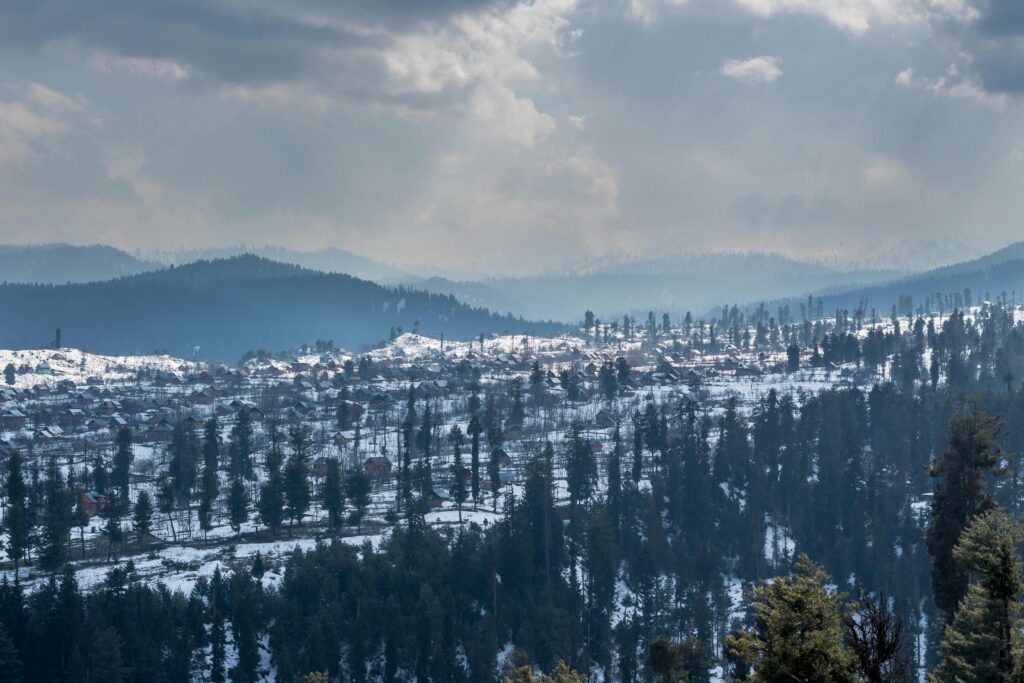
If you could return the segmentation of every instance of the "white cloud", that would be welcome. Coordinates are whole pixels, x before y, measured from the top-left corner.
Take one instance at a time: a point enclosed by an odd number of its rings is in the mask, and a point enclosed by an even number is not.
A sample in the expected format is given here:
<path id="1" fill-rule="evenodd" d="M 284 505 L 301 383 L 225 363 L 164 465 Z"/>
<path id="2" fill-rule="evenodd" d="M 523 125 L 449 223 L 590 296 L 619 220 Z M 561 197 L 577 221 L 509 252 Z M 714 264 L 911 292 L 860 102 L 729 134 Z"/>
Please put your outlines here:
<path id="1" fill-rule="evenodd" d="M 176 82 L 189 78 L 190 70 L 187 66 L 170 59 L 157 59 L 125 56 L 96 52 L 89 59 L 89 66 L 100 73 L 120 72 L 147 78 Z"/>
<path id="2" fill-rule="evenodd" d="M 417 33 L 397 37 L 381 56 L 388 80 L 383 87 L 392 96 L 430 96 L 455 95 L 452 106 L 482 121 L 493 123 L 493 130 L 524 146 L 532 146 L 555 130 L 555 121 L 551 116 L 538 110 L 533 100 L 518 93 L 519 84 L 538 81 L 542 76 L 526 55 L 530 50 L 547 49 L 560 53 L 566 44 L 580 34 L 570 30 L 569 16 L 576 8 L 576 0 L 539 0 L 476 14 L 460 14 L 445 25 Z"/>
<path id="3" fill-rule="evenodd" d="M 569 115 L 567 118 L 568 124 L 577 130 L 582 131 L 585 129 L 585 115 Z"/>
<path id="4" fill-rule="evenodd" d="M 980 79 L 974 74 L 966 73 L 956 64 L 951 64 L 941 77 L 932 79 L 917 76 L 913 68 L 906 68 L 899 72 L 893 81 L 904 88 L 920 90 L 953 100 L 963 100 L 982 107 L 998 111 L 1004 110 L 1009 102 L 1009 97 L 1003 93 L 993 93 L 986 91 Z"/>
<path id="5" fill-rule="evenodd" d="M 821 17 L 838 28 L 857 35 L 865 33 L 873 26 L 880 25 L 923 23 L 933 19 L 949 19 L 962 22 L 972 21 L 978 17 L 978 13 L 968 0 L 731 0 L 737 5 L 758 16 L 765 18 L 788 14 Z M 629 0 L 626 12 L 629 18 L 643 24 L 650 24 L 656 17 L 658 7 L 677 8 L 688 4 L 688 0 Z"/>
<path id="6" fill-rule="evenodd" d="M 767 17 L 783 14 L 797 14 L 821 17 L 840 29 L 856 34 L 863 34 L 875 24 L 904 24 L 925 22 L 934 18 L 943 18 L 964 21 L 968 21 L 977 17 L 977 12 L 967 0 L 735 0 L 739 5 L 760 16 Z"/>
<path id="7" fill-rule="evenodd" d="M 770 56 L 760 56 L 744 60 L 729 59 L 724 62 L 720 68 L 720 73 L 725 76 L 744 83 L 755 85 L 772 83 L 782 76 L 783 72 L 779 66 L 780 59 Z"/>
<path id="8" fill-rule="evenodd" d="M 33 83 L 12 88 L 20 93 L 20 97 L 9 100 L 0 100 L 0 162 L 25 162 L 33 156 L 33 146 L 65 133 L 76 123 L 87 123 L 88 119 L 79 120 L 86 107 L 85 101 L 79 97 L 66 95 L 38 83 Z"/>

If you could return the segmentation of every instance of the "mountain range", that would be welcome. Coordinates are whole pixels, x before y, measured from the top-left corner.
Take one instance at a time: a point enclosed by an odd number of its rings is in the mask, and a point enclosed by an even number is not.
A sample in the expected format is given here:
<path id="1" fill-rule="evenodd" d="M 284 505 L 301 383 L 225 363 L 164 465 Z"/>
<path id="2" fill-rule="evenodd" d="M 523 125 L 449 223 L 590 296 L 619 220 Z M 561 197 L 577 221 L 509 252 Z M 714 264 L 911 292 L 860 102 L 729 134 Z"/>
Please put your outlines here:
<path id="1" fill-rule="evenodd" d="M 553 334 L 566 328 L 558 323 L 535 323 L 469 306 L 451 297 L 398 286 L 388 287 L 347 275 L 319 272 L 250 255 L 196 262 L 105 281 L 58 285 L 0 284 L 0 307 L 5 322 L 0 328 L 0 348 L 36 347 L 49 342 L 60 327 L 65 344 L 91 351 L 114 354 L 148 353 L 158 350 L 185 357 L 233 362 L 248 350 L 280 350 L 328 339 L 345 348 L 359 350 L 387 339 L 393 328 L 416 329 L 426 334 L 464 340 L 490 332 Z"/>

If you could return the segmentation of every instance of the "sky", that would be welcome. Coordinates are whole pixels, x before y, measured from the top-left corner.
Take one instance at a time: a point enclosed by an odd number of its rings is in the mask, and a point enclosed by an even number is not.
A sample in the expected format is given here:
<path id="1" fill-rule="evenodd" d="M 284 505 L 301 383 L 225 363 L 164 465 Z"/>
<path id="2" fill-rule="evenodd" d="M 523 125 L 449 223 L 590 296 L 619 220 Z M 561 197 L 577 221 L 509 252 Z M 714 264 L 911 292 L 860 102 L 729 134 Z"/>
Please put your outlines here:
<path id="1" fill-rule="evenodd" d="M 134 250 L 273 244 L 300 249 L 338 247 L 396 264 L 419 264 L 503 275 L 535 272 L 608 255 L 767 250 L 846 264 L 915 267 L 979 254 L 1024 237 L 1024 3 L 1019 0 L 392 0 L 184 0 L 179 2 L 8 0 L 0 5 L 0 243 L 103 243 Z"/>

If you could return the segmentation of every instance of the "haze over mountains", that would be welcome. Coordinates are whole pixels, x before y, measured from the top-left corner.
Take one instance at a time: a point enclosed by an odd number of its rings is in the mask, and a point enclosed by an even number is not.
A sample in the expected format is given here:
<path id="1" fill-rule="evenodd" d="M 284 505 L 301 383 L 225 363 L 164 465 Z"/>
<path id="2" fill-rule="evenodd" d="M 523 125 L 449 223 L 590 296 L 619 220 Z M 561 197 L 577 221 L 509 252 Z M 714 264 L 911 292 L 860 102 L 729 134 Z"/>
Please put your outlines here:
<path id="1" fill-rule="evenodd" d="M 470 339 L 481 333 L 500 332 L 547 334 L 565 329 L 561 324 L 528 322 L 470 307 L 450 297 L 399 287 L 387 287 L 347 275 L 323 273 L 248 255 L 229 259 L 202 261 L 102 282 L 55 285 L 8 284 L 0 286 L 0 310 L 4 311 L 4 324 L 0 329 L 0 348 L 38 347 L 53 339 L 56 328 L 61 328 L 66 345 L 105 353 L 128 354 L 164 350 L 183 357 L 234 362 L 248 350 L 282 350 L 323 339 L 354 350 L 387 340 L 392 328 L 417 329 L 431 335 L 445 334 L 450 338 Z"/>
<path id="2" fill-rule="evenodd" d="M 649 311 L 709 317 L 725 304 L 799 304 L 810 294 L 822 297 L 825 312 L 855 308 L 862 302 L 883 314 L 908 295 L 918 302 L 936 293 L 949 294 L 970 288 L 977 298 L 1024 290 L 1024 242 L 1020 242 L 974 260 L 913 274 L 887 270 L 844 270 L 772 254 L 716 254 L 592 262 L 563 274 L 462 281 L 444 277 L 419 278 L 398 268 L 339 249 L 305 252 L 276 247 L 257 247 L 258 255 L 235 256 L 236 249 L 184 252 L 155 252 L 144 258 L 105 245 L 82 247 L 61 244 L 0 248 L 0 300 L 8 320 L 0 334 L 0 347 L 37 346 L 52 339 L 55 327 L 63 327 L 68 343 L 104 352 L 148 352 L 159 348 L 186 355 L 222 360 L 234 360 L 246 350 L 262 347 L 273 350 L 330 338 L 343 347 L 360 348 L 386 339 L 392 326 L 410 329 L 418 319 L 424 332 L 466 338 L 484 332 L 557 330 L 557 324 L 528 322 L 550 320 L 574 325 L 588 308 L 605 321 Z"/>

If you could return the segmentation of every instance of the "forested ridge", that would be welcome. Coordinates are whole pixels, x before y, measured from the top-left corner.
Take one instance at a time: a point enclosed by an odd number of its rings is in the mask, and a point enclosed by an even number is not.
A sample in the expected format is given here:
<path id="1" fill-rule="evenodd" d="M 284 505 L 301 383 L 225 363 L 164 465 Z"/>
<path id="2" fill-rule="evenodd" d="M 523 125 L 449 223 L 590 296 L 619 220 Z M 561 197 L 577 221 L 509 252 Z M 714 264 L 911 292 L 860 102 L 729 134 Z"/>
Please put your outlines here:
<path id="1" fill-rule="evenodd" d="M 233 362 L 251 348 L 290 349 L 317 339 L 331 339 L 348 348 L 363 348 L 384 341 L 397 326 L 465 340 L 484 333 L 508 331 L 546 333 L 561 331 L 565 326 L 498 315 L 460 303 L 454 297 L 437 295 L 402 287 L 388 287 L 342 274 L 317 272 L 248 255 L 219 260 L 198 262 L 107 281 L 59 285 L 0 284 L 0 307 L 4 311 L 5 323 L 0 329 L 0 348 L 35 348 L 51 339 L 55 328 L 62 328 L 66 340 L 80 348 L 111 354 L 169 352 L 180 356 Z"/>

